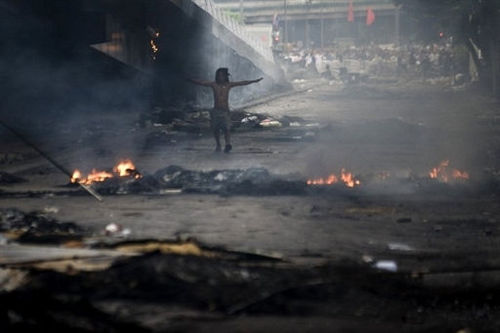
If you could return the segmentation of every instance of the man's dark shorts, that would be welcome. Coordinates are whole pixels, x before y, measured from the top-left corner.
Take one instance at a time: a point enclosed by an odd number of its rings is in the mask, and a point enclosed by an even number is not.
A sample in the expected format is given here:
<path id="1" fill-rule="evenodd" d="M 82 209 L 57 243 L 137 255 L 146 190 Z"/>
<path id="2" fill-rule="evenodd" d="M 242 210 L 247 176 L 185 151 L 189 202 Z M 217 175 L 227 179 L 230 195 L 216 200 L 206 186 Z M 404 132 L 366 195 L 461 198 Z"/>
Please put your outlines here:
<path id="1" fill-rule="evenodd" d="M 213 130 L 230 130 L 231 121 L 230 118 L 230 114 L 229 110 L 219 109 L 211 109 L 210 114 L 211 126 Z"/>

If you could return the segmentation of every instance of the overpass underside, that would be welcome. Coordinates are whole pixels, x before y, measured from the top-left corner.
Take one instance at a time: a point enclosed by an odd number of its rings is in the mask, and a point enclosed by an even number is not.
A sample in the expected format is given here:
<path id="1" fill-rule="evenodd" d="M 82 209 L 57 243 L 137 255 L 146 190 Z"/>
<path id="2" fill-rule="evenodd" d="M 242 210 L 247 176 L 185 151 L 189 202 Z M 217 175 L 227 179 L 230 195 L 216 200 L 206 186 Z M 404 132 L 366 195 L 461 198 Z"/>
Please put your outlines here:
<path id="1" fill-rule="evenodd" d="M 274 63 L 272 52 L 247 36 L 237 24 L 228 17 L 223 16 L 209 1 L 185 0 L 143 0 L 138 1 L 122 1 L 107 1 L 108 7 L 104 7 L 105 13 L 106 42 L 92 44 L 92 47 L 107 55 L 147 73 L 153 73 L 156 87 L 155 100 L 160 104 L 166 104 L 171 97 L 184 96 L 188 92 L 201 103 L 207 103 L 210 97 L 203 93 L 195 92 L 193 96 L 193 89 L 185 83 L 185 78 L 192 77 L 212 80 L 217 67 L 228 67 L 234 80 L 262 77 L 267 78 L 260 89 L 267 91 L 276 85 L 284 84 L 284 76 L 279 66 Z M 251 90 L 235 95 L 236 102 L 243 101 L 261 93 L 256 87 Z"/>
<path id="2" fill-rule="evenodd" d="M 23 47 L 17 45 L 19 54 L 30 53 L 33 48 L 41 50 L 49 63 L 60 64 L 66 63 L 71 59 L 80 59 L 82 64 L 89 64 L 90 72 L 82 66 L 74 69 L 73 81 L 78 75 L 87 78 L 81 82 L 90 82 L 82 89 L 98 89 L 99 83 L 97 77 L 104 76 L 109 83 L 118 80 L 118 72 L 125 68 L 128 77 L 132 71 L 137 78 L 130 89 L 146 89 L 145 95 L 152 96 L 153 105 L 179 104 L 179 100 L 186 101 L 196 101 L 203 106 L 210 106 L 211 94 L 186 82 L 186 78 L 213 79 L 217 67 L 229 67 L 233 80 L 265 77 L 260 84 L 236 91 L 232 95 L 233 106 L 281 86 L 284 79 L 281 69 L 275 64 L 271 50 L 263 47 L 243 34 L 235 22 L 206 4 L 213 4 L 208 0 L 56 0 L 0 0 L 0 4 L 10 10 L 4 13 L 11 23 L 6 24 L 5 32 L 12 26 L 23 28 L 27 43 Z M 18 38 L 14 32 L 9 35 L 8 40 Z M 40 35 L 38 42 L 28 35 Z M 11 52 L 15 60 L 15 52 Z"/>

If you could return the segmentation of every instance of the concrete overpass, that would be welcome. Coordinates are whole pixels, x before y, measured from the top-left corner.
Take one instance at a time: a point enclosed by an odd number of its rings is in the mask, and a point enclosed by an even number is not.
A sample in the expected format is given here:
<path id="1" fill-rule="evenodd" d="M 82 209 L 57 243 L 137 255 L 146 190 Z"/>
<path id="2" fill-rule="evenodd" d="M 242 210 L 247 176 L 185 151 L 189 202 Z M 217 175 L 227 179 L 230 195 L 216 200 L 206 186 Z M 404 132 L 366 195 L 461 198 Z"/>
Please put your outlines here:
<path id="1" fill-rule="evenodd" d="M 111 16 L 107 16 L 107 34 L 110 40 L 92 46 L 98 50 L 110 56 L 143 70 L 148 70 L 153 60 L 159 59 L 160 54 L 166 52 L 171 48 L 161 41 L 165 30 L 169 31 L 178 28 L 180 34 L 184 33 L 190 35 L 188 30 L 196 30 L 200 40 L 207 41 L 207 34 L 215 38 L 239 56 L 247 59 L 264 73 L 276 82 L 280 82 L 284 79 L 282 70 L 274 63 L 273 51 L 259 40 L 248 34 L 238 22 L 218 8 L 211 0 L 162 0 L 155 4 L 150 1 L 144 0 L 143 2 L 148 5 L 147 11 L 156 13 L 150 13 L 150 17 L 155 17 L 145 29 L 150 34 L 150 40 L 146 42 L 154 50 L 149 58 L 137 53 L 143 49 L 144 40 L 131 41 L 134 37 L 120 22 L 122 18 L 118 18 Z M 164 29 L 165 21 L 171 20 L 176 15 L 180 15 L 182 18 L 178 27 L 169 26 Z M 136 44 L 130 48 L 130 43 Z M 180 30 L 188 26 L 187 30 Z M 160 48 L 160 44 L 165 45 Z"/>

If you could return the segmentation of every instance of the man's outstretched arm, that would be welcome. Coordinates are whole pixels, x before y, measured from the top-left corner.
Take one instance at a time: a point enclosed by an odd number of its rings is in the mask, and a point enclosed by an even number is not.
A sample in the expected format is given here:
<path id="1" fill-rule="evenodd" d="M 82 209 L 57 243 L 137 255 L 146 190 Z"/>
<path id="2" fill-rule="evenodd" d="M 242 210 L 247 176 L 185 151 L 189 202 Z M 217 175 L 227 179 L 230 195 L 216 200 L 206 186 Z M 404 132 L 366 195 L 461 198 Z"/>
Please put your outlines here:
<path id="1" fill-rule="evenodd" d="M 237 86 L 241 86 L 248 85 L 254 83 L 260 82 L 263 78 L 258 78 L 260 79 L 246 81 L 242 81 L 232 82 L 230 83 L 231 87 Z"/>
<path id="2" fill-rule="evenodd" d="M 211 87 L 213 84 L 213 82 L 209 81 L 207 81 L 195 79 L 188 78 L 187 81 L 192 83 L 195 84 L 203 86 Z"/>

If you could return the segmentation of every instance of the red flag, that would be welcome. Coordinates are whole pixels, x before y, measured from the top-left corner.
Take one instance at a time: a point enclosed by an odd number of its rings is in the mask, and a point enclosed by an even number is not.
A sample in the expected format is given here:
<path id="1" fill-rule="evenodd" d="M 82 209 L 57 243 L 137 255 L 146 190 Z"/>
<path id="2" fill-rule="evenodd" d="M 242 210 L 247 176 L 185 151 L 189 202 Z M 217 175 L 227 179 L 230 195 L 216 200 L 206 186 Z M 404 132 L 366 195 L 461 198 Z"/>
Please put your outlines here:
<path id="1" fill-rule="evenodd" d="M 366 20 L 366 25 L 368 25 L 368 26 L 373 24 L 375 20 L 375 14 L 371 8 L 369 8 L 367 9 Z"/>
<path id="2" fill-rule="evenodd" d="M 354 22 L 354 15 L 353 4 L 353 0 L 350 0 L 349 3 L 348 12 L 348 16 L 347 18 L 348 22 Z"/>

